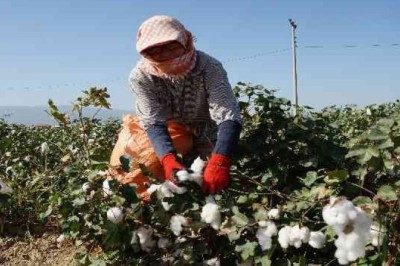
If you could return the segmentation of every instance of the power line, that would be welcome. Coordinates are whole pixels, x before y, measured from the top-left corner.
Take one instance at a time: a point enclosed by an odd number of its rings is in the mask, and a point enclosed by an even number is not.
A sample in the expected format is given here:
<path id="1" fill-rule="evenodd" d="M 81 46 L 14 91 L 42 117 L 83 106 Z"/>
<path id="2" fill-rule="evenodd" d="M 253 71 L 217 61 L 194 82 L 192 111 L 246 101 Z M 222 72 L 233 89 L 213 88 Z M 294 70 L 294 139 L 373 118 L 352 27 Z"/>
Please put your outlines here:
<path id="1" fill-rule="evenodd" d="M 283 49 L 279 49 L 268 52 L 264 52 L 255 54 L 253 55 L 242 57 L 233 58 L 222 61 L 222 63 L 227 63 L 240 61 L 257 58 L 258 57 L 269 55 L 283 52 L 291 50 L 289 48 L 285 48 Z"/>
<path id="2" fill-rule="evenodd" d="M 30 87 L 22 87 L 18 88 L 14 87 L 8 87 L 6 90 L 10 91 L 15 90 L 52 90 L 61 88 L 66 87 L 75 87 L 92 85 L 101 83 L 105 83 L 114 82 L 120 80 L 126 79 L 125 75 L 124 77 L 116 77 L 107 79 L 103 79 L 99 81 L 88 81 L 74 82 L 61 84 L 45 85 Z M 316 44 L 313 45 L 295 46 L 299 48 L 312 49 L 328 49 L 337 48 L 352 49 L 369 47 L 380 48 L 385 48 L 389 47 L 394 48 L 400 47 L 400 43 L 382 44 L 377 43 L 373 44 L 364 45 L 350 44 L 344 44 L 336 46 L 328 46 Z M 244 61 L 266 56 L 290 51 L 290 48 L 281 48 L 283 49 L 278 49 L 267 52 L 262 52 L 255 54 L 247 56 L 239 57 L 232 58 L 220 61 L 225 64 L 228 63 Z"/>

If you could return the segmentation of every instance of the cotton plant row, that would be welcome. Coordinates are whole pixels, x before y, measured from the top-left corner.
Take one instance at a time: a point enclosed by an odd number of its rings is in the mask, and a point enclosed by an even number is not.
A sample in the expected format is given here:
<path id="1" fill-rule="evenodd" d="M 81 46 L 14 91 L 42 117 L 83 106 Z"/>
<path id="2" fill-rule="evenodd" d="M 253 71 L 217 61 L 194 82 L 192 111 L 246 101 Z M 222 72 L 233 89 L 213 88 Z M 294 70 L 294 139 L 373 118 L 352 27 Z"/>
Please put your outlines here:
<path id="1" fill-rule="evenodd" d="M 370 242 L 375 246 L 381 245 L 386 230 L 377 224 L 373 224 L 372 219 L 359 208 L 354 206 L 353 203 L 343 198 L 336 198 L 332 197 L 329 203 L 323 209 L 322 214 L 324 222 L 333 228 L 337 236 L 335 243 L 336 249 L 335 256 L 342 266 L 365 256 L 365 247 Z M 281 248 L 285 250 L 292 246 L 297 249 L 307 244 L 313 248 L 320 249 L 326 246 L 326 237 L 322 231 L 312 231 L 306 226 L 300 224 L 282 225 L 278 228 L 277 222 L 282 215 L 280 209 L 274 208 L 267 213 L 267 219 L 257 221 L 255 236 L 262 251 L 272 249 L 275 237 Z M 154 236 L 154 228 L 148 225 L 139 227 L 137 234 L 140 240 L 140 245 L 143 251 L 150 252 L 156 246 L 161 249 L 165 249 L 173 245 L 173 241 L 167 238 Z M 206 223 L 218 233 L 220 233 L 222 221 L 221 209 L 212 196 L 207 196 L 201 209 L 200 217 L 202 222 Z M 176 195 L 187 193 L 188 189 L 181 185 L 177 185 L 169 181 L 159 184 L 152 184 L 147 191 L 150 195 L 156 192 L 161 196 L 161 200 L 174 197 Z M 181 236 L 183 232 L 187 232 L 192 221 L 190 217 L 176 213 L 171 216 L 168 227 L 176 238 L 175 243 L 185 242 L 185 237 Z M 202 180 L 202 172 L 205 162 L 198 158 L 192 165 L 190 171 L 179 171 L 177 175 L 180 182 L 192 181 L 201 186 Z M 122 223 L 124 219 L 124 209 L 120 207 L 113 207 L 108 210 L 107 215 L 108 220 L 116 224 Z M 113 194 L 106 179 L 103 184 L 104 197 L 108 197 Z M 219 265 L 219 258 L 206 260 L 203 265 Z M 161 201 L 164 211 L 170 211 L 172 204 L 167 202 Z"/>

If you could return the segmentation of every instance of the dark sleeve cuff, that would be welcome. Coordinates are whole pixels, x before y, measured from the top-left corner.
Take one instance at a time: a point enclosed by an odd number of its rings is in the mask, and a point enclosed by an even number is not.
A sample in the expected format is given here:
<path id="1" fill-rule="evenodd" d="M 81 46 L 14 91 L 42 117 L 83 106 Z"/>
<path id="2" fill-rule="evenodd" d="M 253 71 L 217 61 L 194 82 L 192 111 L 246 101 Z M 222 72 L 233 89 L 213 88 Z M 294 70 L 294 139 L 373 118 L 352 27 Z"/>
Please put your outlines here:
<path id="1" fill-rule="evenodd" d="M 166 154 L 171 153 L 175 153 L 172 140 L 168 131 L 167 126 L 163 125 L 151 125 L 146 131 L 152 145 L 159 159 L 160 159 Z"/>
<path id="2" fill-rule="evenodd" d="M 229 120 L 221 123 L 218 127 L 218 133 L 217 140 L 213 153 L 220 154 L 230 157 L 232 156 L 236 149 L 239 139 L 242 128 L 241 124 L 235 121 Z"/>

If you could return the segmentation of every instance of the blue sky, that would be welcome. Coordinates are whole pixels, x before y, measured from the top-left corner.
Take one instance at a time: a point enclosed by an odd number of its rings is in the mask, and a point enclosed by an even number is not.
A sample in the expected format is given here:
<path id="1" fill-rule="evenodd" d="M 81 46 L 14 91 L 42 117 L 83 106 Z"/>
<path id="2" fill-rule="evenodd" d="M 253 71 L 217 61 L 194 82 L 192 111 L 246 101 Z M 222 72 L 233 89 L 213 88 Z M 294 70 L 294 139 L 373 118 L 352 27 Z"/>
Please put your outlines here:
<path id="1" fill-rule="evenodd" d="M 245 1 L 232 0 L 228 1 L 160 0 L 132 0 L 42 1 L 1 0 L 0 5 L 0 105 L 45 105 L 50 97 L 58 104 L 67 104 L 74 100 L 83 90 L 91 86 L 106 86 L 110 92 L 112 108 L 134 110 L 134 96 L 129 88 L 127 80 L 130 71 L 135 65 L 139 57 L 135 49 L 136 30 L 147 17 L 159 14 L 175 16 L 197 37 L 196 48 L 206 52 L 223 62 L 232 85 L 239 81 L 261 84 L 268 88 L 278 90 L 277 96 L 292 98 L 292 59 L 290 49 L 245 60 L 229 61 L 233 59 L 290 48 L 291 36 L 288 18 L 293 18 L 298 25 L 298 86 L 300 103 L 318 108 L 333 104 L 340 105 L 353 103 L 361 105 L 391 101 L 400 98 L 400 0 L 308 1 L 263 1 L 259 0 Z M 306 48 L 317 44 L 323 48 Z M 344 45 L 355 45 L 358 47 L 348 47 Z"/>

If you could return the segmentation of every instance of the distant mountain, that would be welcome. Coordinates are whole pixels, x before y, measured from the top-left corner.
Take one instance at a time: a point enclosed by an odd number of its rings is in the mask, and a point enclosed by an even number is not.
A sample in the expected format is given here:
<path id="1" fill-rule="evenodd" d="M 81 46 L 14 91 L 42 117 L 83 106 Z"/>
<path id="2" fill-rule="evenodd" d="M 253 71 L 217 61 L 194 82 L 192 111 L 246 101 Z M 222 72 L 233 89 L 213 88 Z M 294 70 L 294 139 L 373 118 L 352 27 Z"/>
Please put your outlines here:
<path id="1" fill-rule="evenodd" d="M 57 123 L 45 112 L 48 110 L 47 106 L 36 106 L 32 107 L 28 106 L 0 106 L 0 120 L 1 118 L 10 123 L 22 124 L 26 125 L 45 124 L 54 125 Z M 111 119 L 121 119 L 124 114 L 133 113 L 135 112 L 133 111 L 114 109 L 109 110 L 103 109 L 97 113 L 96 118 L 104 120 Z M 71 106 L 58 106 L 60 112 L 66 113 L 70 114 L 71 120 L 77 118 L 76 114 L 71 114 Z M 94 115 L 99 109 L 93 108 L 85 108 L 84 111 L 84 116 L 90 117 Z"/>

